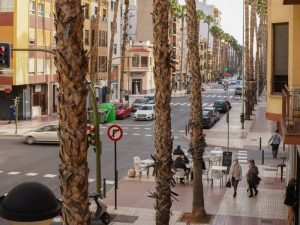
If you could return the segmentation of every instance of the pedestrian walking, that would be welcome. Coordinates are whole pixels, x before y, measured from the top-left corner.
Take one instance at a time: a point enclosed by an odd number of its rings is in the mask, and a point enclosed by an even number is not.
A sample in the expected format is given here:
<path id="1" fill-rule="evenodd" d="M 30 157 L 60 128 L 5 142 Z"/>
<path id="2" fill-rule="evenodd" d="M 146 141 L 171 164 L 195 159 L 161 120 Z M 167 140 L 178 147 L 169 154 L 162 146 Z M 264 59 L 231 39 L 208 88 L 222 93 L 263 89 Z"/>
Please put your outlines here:
<path id="1" fill-rule="evenodd" d="M 235 159 L 230 169 L 229 173 L 229 177 L 231 177 L 232 186 L 234 187 L 234 192 L 233 197 L 235 198 L 237 194 L 237 189 L 239 181 L 243 180 L 242 179 L 242 169 L 239 163 L 238 164 L 238 159 Z"/>
<path id="2" fill-rule="evenodd" d="M 286 188 L 286 192 L 285 197 L 284 204 L 288 206 L 288 216 L 287 216 L 288 221 L 287 225 L 292 225 L 295 215 L 295 211 L 298 201 L 296 193 L 296 180 L 293 178 L 291 178 L 288 183 L 287 187 Z"/>
<path id="3" fill-rule="evenodd" d="M 278 149 L 281 142 L 281 138 L 279 134 L 279 130 L 277 129 L 273 135 L 271 137 L 268 142 L 269 144 L 269 146 L 270 144 L 272 148 L 273 158 L 277 158 Z"/>
<path id="4" fill-rule="evenodd" d="M 9 110 L 9 120 L 8 124 L 10 124 L 13 119 L 15 122 L 16 119 L 16 108 L 14 104 L 11 104 Z"/>
<path id="5" fill-rule="evenodd" d="M 249 167 L 248 171 L 246 175 L 247 181 L 249 188 L 250 193 L 249 198 L 253 197 L 253 191 L 254 189 L 254 194 L 256 197 L 258 193 L 257 186 L 258 186 L 261 179 L 258 176 L 259 172 L 257 166 L 256 167 L 255 162 L 252 158 L 252 160 L 249 160 Z"/>

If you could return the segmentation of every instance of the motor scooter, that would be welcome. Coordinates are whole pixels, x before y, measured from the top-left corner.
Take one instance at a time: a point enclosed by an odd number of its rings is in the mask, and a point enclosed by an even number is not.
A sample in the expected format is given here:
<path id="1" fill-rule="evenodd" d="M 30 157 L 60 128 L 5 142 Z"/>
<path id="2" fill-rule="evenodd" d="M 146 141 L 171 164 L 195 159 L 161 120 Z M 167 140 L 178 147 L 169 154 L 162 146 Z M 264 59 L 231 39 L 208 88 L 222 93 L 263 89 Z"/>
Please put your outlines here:
<path id="1" fill-rule="evenodd" d="M 93 200 L 96 205 L 96 212 L 92 212 L 91 219 L 91 220 L 96 221 L 96 220 L 100 220 L 106 225 L 110 223 L 110 216 L 108 212 L 107 211 L 107 206 L 101 198 L 100 195 L 101 194 L 95 193 L 89 195 L 89 198 Z"/>

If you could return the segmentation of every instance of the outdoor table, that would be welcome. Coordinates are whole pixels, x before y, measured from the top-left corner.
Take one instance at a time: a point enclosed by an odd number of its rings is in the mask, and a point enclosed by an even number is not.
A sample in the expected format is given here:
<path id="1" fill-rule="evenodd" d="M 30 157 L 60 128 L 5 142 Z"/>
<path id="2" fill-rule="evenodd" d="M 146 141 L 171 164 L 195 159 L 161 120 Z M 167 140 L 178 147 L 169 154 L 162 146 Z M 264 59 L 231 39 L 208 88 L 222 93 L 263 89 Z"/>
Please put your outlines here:
<path id="1" fill-rule="evenodd" d="M 227 171 L 227 167 L 225 166 L 213 166 L 212 165 L 211 170 L 215 170 L 223 172 L 225 171 L 226 172 Z M 227 181 L 227 173 L 225 173 L 225 181 Z"/>

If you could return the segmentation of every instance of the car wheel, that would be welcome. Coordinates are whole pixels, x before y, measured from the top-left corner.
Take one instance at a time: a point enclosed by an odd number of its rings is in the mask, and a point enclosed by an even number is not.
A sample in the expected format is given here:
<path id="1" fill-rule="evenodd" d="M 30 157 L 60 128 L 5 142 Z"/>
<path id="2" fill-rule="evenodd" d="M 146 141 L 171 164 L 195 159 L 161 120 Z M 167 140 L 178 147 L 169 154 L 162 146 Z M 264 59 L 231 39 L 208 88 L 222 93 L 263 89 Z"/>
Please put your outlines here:
<path id="1" fill-rule="evenodd" d="M 106 225 L 110 223 L 110 215 L 106 212 L 104 212 L 101 217 L 102 218 L 100 218 L 102 222 Z"/>
<path id="2" fill-rule="evenodd" d="M 124 121 L 126 118 L 126 114 L 124 113 L 122 118 L 123 118 Z"/>
<path id="3" fill-rule="evenodd" d="M 32 137 L 30 136 L 26 138 L 26 143 L 30 145 L 34 144 L 35 143 L 35 139 Z"/>

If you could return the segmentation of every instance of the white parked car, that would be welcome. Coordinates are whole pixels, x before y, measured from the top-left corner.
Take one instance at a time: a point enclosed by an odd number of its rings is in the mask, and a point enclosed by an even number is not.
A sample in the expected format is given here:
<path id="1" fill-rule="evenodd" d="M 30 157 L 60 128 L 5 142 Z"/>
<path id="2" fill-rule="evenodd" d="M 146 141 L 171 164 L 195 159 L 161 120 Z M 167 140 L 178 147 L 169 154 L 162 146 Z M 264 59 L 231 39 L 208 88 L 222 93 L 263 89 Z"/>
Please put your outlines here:
<path id="1" fill-rule="evenodd" d="M 135 111 L 134 118 L 136 120 L 151 120 L 155 118 L 155 105 L 153 104 L 147 104 L 140 106 L 136 112 Z"/>
<path id="2" fill-rule="evenodd" d="M 29 131 L 24 133 L 23 136 L 25 143 L 29 144 L 40 143 L 44 142 L 45 143 L 57 143 L 59 142 L 58 133 L 58 125 L 46 125 L 35 130 Z"/>

